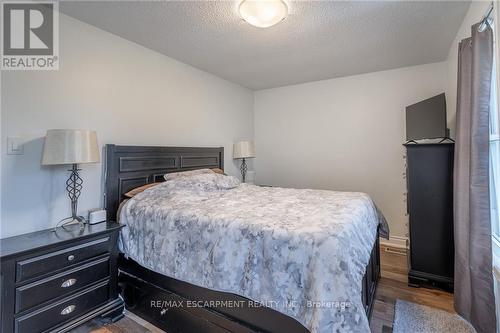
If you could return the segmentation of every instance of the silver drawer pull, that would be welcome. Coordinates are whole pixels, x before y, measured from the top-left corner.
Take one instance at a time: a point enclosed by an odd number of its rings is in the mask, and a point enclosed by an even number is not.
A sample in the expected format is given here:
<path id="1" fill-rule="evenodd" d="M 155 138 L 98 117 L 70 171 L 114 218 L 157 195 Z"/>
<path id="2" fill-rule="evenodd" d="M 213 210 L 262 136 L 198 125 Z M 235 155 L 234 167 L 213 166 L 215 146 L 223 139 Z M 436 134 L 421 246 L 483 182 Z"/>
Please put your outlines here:
<path id="1" fill-rule="evenodd" d="M 75 256 L 73 255 L 69 255 L 67 258 L 68 261 L 73 261 L 75 258 Z"/>
<path id="2" fill-rule="evenodd" d="M 62 288 L 67 288 L 73 286 L 76 282 L 77 280 L 72 278 L 70 279 L 69 279 L 63 282 L 61 285 Z"/>
<path id="3" fill-rule="evenodd" d="M 67 315 L 71 313 L 75 310 L 76 306 L 74 305 L 70 305 L 66 307 L 61 311 L 61 315 Z"/>

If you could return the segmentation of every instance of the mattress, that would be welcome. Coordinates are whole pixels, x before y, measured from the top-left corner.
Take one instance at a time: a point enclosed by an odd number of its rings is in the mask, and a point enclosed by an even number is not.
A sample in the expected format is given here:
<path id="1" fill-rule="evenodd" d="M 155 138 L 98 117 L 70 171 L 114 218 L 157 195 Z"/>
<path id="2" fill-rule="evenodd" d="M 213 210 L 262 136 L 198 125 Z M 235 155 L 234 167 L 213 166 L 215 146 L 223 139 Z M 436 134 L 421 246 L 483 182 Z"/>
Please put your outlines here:
<path id="1" fill-rule="evenodd" d="M 388 232 L 387 224 L 368 195 L 363 193 L 269 187 L 241 184 L 232 177 L 207 173 L 168 180 L 133 197 L 124 204 L 118 218 L 124 225 L 119 242 L 120 250 L 127 256 L 146 268 L 170 277 L 212 290 L 234 293 L 254 301 L 259 305 L 271 308 L 295 319 L 311 332 L 369 332 L 369 324 L 361 300 L 361 283 L 380 224 L 382 232 Z"/>

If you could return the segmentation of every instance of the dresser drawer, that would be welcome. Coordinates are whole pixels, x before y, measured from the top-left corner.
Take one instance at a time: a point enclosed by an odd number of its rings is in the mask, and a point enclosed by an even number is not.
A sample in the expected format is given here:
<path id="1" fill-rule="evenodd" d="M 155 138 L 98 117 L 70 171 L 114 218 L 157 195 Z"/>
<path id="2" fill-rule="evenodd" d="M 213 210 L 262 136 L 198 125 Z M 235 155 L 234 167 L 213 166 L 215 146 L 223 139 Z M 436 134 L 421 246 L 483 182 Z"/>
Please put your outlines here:
<path id="1" fill-rule="evenodd" d="M 17 313 L 54 298 L 60 297 L 105 278 L 109 276 L 109 256 L 101 259 L 91 262 L 39 281 L 34 282 L 24 286 L 16 288 L 16 313 Z"/>
<path id="2" fill-rule="evenodd" d="M 15 320 L 15 333 L 37 333 L 46 331 L 77 317 L 82 315 L 96 307 L 104 303 L 108 300 L 109 282 L 106 281 L 76 294 L 69 298 L 60 301 L 54 304 L 30 313 Z"/>
<path id="3" fill-rule="evenodd" d="M 16 267 L 16 281 L 21 282 L 33 277 L 58 270 L 98 255 L 108 252 L 109 242 L 109 237 L 105 237 L 93 241 L 40 256 L 17 262 Z"/>

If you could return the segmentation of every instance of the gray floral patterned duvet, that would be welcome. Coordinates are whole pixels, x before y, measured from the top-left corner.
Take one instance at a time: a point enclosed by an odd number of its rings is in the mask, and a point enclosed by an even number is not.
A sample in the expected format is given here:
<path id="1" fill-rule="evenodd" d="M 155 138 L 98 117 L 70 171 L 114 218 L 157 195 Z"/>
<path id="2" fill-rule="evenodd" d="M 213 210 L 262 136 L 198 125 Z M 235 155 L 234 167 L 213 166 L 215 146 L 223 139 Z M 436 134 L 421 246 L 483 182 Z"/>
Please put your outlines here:
<path id="1" fill-rule="evenodd" d="M 166 181 L 135 196 L 124 205 L 120 212 L 120 223 L 126 224 L 120 236 L 120 249 L 129 257 L 145 267 L 162 274 L 206 288 L 238 294 L 294 318 L 312 332 L 369 332 L 369 324 L 361 300 L 361 282 L 375 240 L 378 224 L 387 232 L 387 225 L 368 195 L 361 193 L 254 186 L 240 183 L 236 178 L 213 173 L 209 170 L 168 177 Z"/>

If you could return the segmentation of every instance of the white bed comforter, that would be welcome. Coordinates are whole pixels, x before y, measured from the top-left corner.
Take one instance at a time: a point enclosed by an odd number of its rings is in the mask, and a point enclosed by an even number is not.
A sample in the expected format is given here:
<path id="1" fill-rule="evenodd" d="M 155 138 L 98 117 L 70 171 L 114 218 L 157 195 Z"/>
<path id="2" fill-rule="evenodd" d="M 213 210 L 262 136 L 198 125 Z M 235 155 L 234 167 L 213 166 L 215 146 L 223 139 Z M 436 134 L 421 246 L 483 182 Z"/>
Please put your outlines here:
<path id="1" fill-rule="evenodd" d="M 239 183 L 235 178 L 211 173 L 202 173 L 168 180 L 135 196 L 126 203 L 120 212 L 120 222 L 126 225 L 120 234 L 120 248 L 126 255 L 145 267 L 162 274 L 206 288 L 238 294 L 265 305 L 294 318 L 312 332 L 369 332 L 369 324 L 361 300 L 361 284 L 379 224 L 387 231 L 387 226 L 368 195 L 361 193 L 269 187 L 261 187 Z"/>

